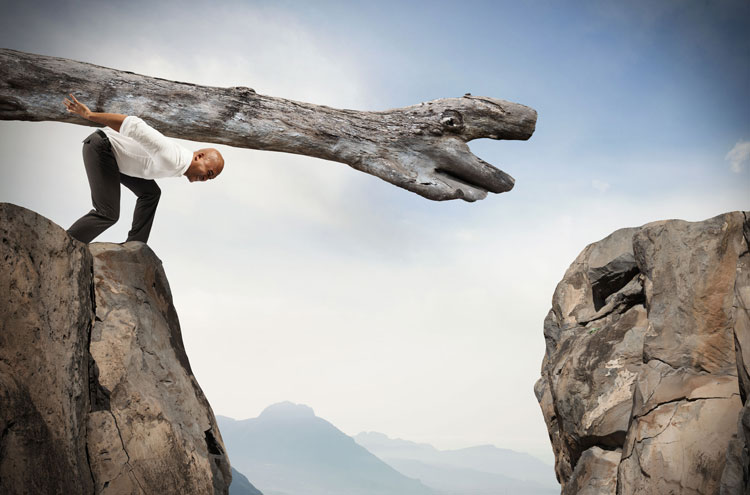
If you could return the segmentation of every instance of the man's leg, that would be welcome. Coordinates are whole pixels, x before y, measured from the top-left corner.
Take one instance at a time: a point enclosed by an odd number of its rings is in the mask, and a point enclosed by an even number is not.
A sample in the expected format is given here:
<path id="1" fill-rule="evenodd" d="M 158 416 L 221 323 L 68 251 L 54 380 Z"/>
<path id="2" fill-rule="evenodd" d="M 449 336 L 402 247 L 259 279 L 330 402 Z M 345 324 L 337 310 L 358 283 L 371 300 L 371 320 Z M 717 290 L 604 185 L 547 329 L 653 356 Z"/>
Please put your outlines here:
<path id="1" fill-rule="evenodd" d="M 161 193 L 160 189 L 154 180 L 143 179 L 121 174 L 120 179 L 121 183 L 133 192 L 138 197 L 134 213 L 132 227 L 128 235 L 127 241 L 141 241 L 146 243 L 148 239 Z"/>
<path id="2" fill-rule="evenodd" d="M 95 131 L 84 141 L 83 150 L 83 158 L 91 193 L 92 203 L 95 208 L 75 222 L 67 231 L 71 236 L 85 243 L 89 243 L 118 220 L 119 216 L 120 194 L 120 173 L 108 139 Z"/>

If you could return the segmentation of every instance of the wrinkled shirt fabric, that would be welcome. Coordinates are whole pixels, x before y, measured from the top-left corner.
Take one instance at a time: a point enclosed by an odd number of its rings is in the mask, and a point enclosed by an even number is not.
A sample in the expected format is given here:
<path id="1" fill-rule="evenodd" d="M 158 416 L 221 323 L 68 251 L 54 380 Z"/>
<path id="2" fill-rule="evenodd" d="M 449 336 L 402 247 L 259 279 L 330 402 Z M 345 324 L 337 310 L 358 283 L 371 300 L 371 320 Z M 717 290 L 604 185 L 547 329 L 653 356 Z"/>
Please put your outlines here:
<path id="1" fill-rule="evenodd" d="M 165 136 L 138 117 L 134 116 L 126 116 L 118 132 L 108 127 L 102 129 L 108 137 L 120 172 L 126 175 L 146 179 L 154 179 L 172 177 L 181 177 L 190 165 L 193 155 L 191 151 Z"/>

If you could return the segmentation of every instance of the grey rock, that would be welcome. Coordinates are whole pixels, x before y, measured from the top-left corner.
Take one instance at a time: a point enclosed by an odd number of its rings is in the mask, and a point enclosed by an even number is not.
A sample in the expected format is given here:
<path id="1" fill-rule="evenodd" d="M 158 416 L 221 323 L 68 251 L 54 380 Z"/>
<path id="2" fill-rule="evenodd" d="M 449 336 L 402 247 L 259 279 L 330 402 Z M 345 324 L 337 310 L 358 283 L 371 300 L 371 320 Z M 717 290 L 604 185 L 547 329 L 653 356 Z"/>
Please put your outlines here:
<path id="1" fill-rule="evenodd" d="M 88 337 L 93 315 L 91 257 L 85 246 L 72 239 L 57 225 L 31 211 L 9 204 L 0 203 L 0 382 L 0 492 L 13 494 L 93 493 L 93 484 L 86 456 L 86 417 L 88 410 Z"/>
<path id="2" fill-rule="evenodd" d="M 732 323 L 735 294 L 734 288 L 739 256 L 747 247 L 742 231 L 744 220 L 743 213 L 735 212 L 700 222 L 688 222 L 676 220 L 649 224 L 640 229 L 633 239 L 634 253 L 640 269 L 652 285 L 649 297 L 649 320 L 651 327 L 644 343 L 644 359 L 656 358 L 674 367 L 688 367 L 712 373 L 737 373 Z"/>
<path id="3" fill-rule="evenodd" d="M 564 493 L 749 493 L 748 448 L 750 417 L 747 400 L 750 389 L 750 254 L 747 249 L 750 229 L 746 213 L 732 212 L 702 222 L 664 221 L 619 231 L 586 247 L 570 267 L 553 294 L 552 309 L 544 322 L 546 350 L 535 392 L 545 419 L 556 459 L 556 472 Z"/>
<path id="4" fill-rule="evenodd" d="M 618 449 L 611 451 L 604 450 L 597 446 L 593 446 L 582 454 L 570 479 L 562 493 L 566 495 L 603 495 L 607 494 L 616 495 L 616 475 L 622 452 Z"/>
<path id="5" fill-rule="evenodd" d="M 743 408 L 739 419 L 738 420 L 737 431 L 731 438 L 727 451 L 726 463 L 720 483 L 720 495 L 736 495 L 741 494 L 750 495 L 750 484 L 746 481 L 750 479 L 750 456 L 748 452 L 748 443 L 747 430 L 750 425 L 750 407 L 746 404 Z"/>
<path id="6" fill-rule="evenodd" d="M 4 261 L 0 273 L 0 476 L 0 491 L 4 494 L 128 494 L 157 493 L 226 494 L 231 481 L 230 467 L 214 415 L 190 369 L 169 287 L 160 261 L 144 243 L 94 244 L 88 247 L 70 238 L 63 229 L 33 212 L 14 205 L 0 204 L 0 255 Z"/>
<path id="7" fill-rule="evenodd" d="M 750 252 L 745 251 L 740 257 L 737 267 L 737 274 L 734 288 L 735 292 L 735 301 L 733 306 L 734 320 L 734 336 L 735 342 L 737 370 L 740 387 L 740 394 L 744 406 L 738 422 L 737 432 L 733 435 L 727 454 L 727 463 L 721 481 L 721 495 L 741 494 L 750 495 L 750 379 L 749 375 L 750 365 Z M 750 222 L 745 214 L 744 234 L 745 242 L 750 246 Z"/>
<path id="8" fill-rule="evenodd" d="M 553 310 L 556 316 L 558 327 L 568 328 L 581 322 L 593 319 L 598 310 L 594 294 L 593 282 L 596 282 L 597 288 L 596 301 L 603 301 L 610 295 L 607 290 L 617 291 L 623 284 L 618 287 L 619 281 L 626 276 L 630 266 L 627 260 L 633 258 L 632 236 L 638 229 L 626 228 L 617 231 L 598 242 L 587 246 L 568 269 L 563 279 L 558 285 L 553 296 Z"/>
<path id="9" fill-rule="evenodd" d="M 161 262 L 145 243 L 129 242 L 122 245 L 96 243 L 89 246 L 93 255 L 96 302 L 96 318 L 91 335 L 90 352 L 98 370 L 98 384 L 107 400 L 93 406 L 103 408 L 106 413 L 92 418 L 92 425 L 103 425 L 101 438 L 89 436 L 89 451 L 92 456 L 92 471 L 98 487 L 104 494 L 116 479 L 134 479 L 127 493 L 138 493 L 140 488 L 149 493 L 210 493 L 226 491 L 231 481 L 230 467 L 214 415 L 190 369 L 168 283 Z M 117 464 L 118 470 L 97 461 L 98 457 L 110 457 L 112 446 L 125 455 L 126 462 Z"/>
<path id="10" fill-rule="evenodd" d="M 659 361 L 653 360 L 644 366 L 636 386 L 631 423 L 618 472 L 621 494 L 632 494 L 650 491 L 657 493 L 691 493 L 700 494 L 717 492 L 726 461 L 726 455 L 732 435 L 736 431 L 737 419 L 742 406 L 738 393 L 736 377 L 697 372 L 688 368 L 674 369 Z"/>
<path id="11" fill-rule="evenodd" d="M 632 253 L 628 252 L 620 255 L 603 266 L 592 266 L 589 259 L 588 277 L 592 290 L 592 295 L 595 308 L 598 312 L 605 305 L 610 295 L 614 295 L 639 273 L 638 267 Z"/>

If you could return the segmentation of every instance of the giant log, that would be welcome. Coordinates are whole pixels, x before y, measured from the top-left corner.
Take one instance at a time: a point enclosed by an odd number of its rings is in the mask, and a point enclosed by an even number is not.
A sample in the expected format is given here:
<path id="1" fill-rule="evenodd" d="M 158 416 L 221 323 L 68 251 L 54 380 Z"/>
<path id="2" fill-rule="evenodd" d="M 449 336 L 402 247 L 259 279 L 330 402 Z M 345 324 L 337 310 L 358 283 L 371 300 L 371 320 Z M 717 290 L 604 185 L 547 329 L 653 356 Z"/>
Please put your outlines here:
<path id="1" fill-rule="evenodd" d="M 525 140 L 530 138 L 535 128 L 537 112 L 527 106 L 498 99 L 467 94 L 463 97 L 439 99 L 407 107 L 374 112 L 341 109 L 261 95 L 247 87 L 211 87 L 147 76 L 68 59 L 0 49 L 0 120 L 55 121 L 90 126 L 94 124 L 66 111 L 61 101 L 70 91 L 93 110 L 138 115 L 166 136 L 202 142 L 223 144 L 236 147 L 292 153 L 340 162 L 432 200 L 460 199 L 473 201 L 485 198 L 488 192 L 499 193 L 511 190 L 515 179 L 471 153 L 466 142 L 479 138 Z"/>

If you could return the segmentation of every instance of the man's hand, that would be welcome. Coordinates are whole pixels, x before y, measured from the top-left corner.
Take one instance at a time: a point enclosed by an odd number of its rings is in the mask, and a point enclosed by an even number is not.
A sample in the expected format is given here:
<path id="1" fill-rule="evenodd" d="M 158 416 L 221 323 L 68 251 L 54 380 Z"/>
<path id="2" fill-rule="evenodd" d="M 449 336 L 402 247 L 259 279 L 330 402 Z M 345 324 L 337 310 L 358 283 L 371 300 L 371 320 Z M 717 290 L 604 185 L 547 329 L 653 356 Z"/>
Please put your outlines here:
<path id="1" fill-rule="evenodd" d="M 92 112 L 90 110 L 86 105 L 78 101 L 73 94 L 69 94 L 71 101 L 66 98 L 63 103 L 64 103 L 68 111 L 68 112 L 77 114 L 84 118 L 88 120 Z"/>
<path id="2" fill-rule="evenodd" d="M 119 132 L 122 124 L 127 115 L 119 114 L 93 112 L 84 104 L 78 101 L 73 94 L 69 94 L 71 101 L 66 98 L 63 102 L 66 107 L 68 112 L 77 114 L 86 119 L 109 127 Z"/>

